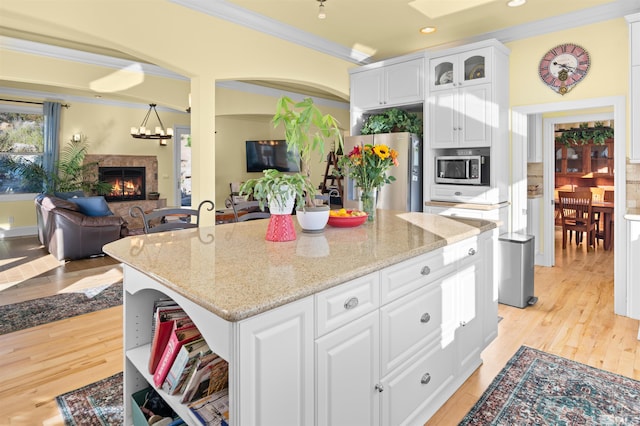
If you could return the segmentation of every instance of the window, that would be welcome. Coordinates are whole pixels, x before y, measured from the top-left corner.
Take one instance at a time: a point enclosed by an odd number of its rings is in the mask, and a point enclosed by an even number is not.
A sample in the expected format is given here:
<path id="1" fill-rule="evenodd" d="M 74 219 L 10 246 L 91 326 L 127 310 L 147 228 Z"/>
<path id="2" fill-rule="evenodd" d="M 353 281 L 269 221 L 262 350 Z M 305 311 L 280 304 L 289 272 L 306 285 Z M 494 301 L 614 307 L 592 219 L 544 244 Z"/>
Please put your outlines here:
<path id="1" fill-rule="evenodd" d="M 41 108 L 27 107 L 18 107 L 6 105 L 0 105 L 0 195 L 28 193 L 40 193 L 44 187 L 41 179 L 35 178 L 30 179 L 11 170 L 5 160 L 10 159 L 20 162 L 31 162 L 42 166 L 44 150 L 44 116 Z"/>

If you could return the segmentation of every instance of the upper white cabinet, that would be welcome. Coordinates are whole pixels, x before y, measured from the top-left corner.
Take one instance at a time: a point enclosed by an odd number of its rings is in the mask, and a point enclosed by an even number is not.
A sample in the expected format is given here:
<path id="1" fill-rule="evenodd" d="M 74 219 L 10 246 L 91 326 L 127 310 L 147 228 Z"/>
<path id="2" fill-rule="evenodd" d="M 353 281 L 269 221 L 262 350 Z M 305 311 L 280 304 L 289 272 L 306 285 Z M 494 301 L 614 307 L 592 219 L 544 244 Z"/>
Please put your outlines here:
<path id="1" fill-rule="evenodd" d="M 351 107 L 362 110 L 370 110 L 422 102 L 424 98 L 424 58 L 418 58 L 412 60 L 381 66 L 377 68 L 357 70 L 351 74 Z"/>
<path id="2" fill-rule="evenodd" d="M 508 64 L 505 53 L 494 46 L 481 47 L 476 44 L 446 52 L 442 55 L 434 56 L 429 60 L 429 72 L 430 78 L 428 103 L 429 143 L 432 148 L 481 147 L 491 146 L 498 132 L 500 121 L 498 103 L 502 101 L 498 87 L 507 87 L 507 79 L 500 80 L 501 75 L 506 75 Z"/>
<path id="3" fill-rule="evenodd" d="M 429 98 L 429 120 L 432 124 L 430 128 L 430 145 L 435 148 L 464 147 L 485 147 L 491 145 L 491 127 L 492 123 L 491 110 L 491 83 L 466 87 L 454 88 L 449 90 L 435 91 Z"/>
<path id="4" fill-rule="evenodd" d="M 626 16 L 629 25 L 629 29 L 630 41 L 629 39 L 631 68 L 630 73 L 630 99 L 631 135 L 630 160 L 635 162 L 640 160 L 640 122 L 632 117 L 637 117 L 640 112 L 640 13 Z"/>
<path id="5" fill-rule="evenodd" d="M 492 52 L 491 48 L 481 48 L 470 51 L 457 54 L 435 57 L 430 60 L 430 91 L 442 90 L 451 88 L 491 82 L 492 70 L 492 62 L 491 60 Z"/>

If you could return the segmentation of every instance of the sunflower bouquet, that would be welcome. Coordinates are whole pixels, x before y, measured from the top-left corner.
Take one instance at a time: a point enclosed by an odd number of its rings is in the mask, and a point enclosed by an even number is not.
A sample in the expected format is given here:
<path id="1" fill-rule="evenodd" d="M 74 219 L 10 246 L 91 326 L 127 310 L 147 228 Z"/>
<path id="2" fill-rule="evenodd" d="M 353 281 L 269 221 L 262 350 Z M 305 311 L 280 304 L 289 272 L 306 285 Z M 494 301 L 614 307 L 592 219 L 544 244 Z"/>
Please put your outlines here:
<path id="1" fill-rule="evenodd" d="M 354 147 L 351 152 L 340 158 L 338 165 L 343 174 L 354 180 L 356 184 L 361 190 L 361 197 L 364 206 L 364 210 L 370 213 L 365 204 L 366 198 L 375 196 L 374 190 L 381 188 L 385 184 L 391 183 L 396 180 L 394 176 L 386 174 L 392 166 L 398 166 L 397 151 L 383 144 L 375 145 L 367 144 L 363 144 Z M 375 211 L 375 204 L 373 207 Z"/>

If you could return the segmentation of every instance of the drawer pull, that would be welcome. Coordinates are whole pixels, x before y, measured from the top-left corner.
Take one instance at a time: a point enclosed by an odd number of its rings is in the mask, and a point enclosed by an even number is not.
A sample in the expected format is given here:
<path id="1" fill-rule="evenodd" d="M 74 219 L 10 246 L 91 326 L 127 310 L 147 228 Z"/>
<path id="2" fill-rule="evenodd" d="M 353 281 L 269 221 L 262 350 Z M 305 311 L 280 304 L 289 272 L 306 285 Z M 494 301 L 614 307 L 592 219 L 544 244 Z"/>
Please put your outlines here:
<path id="1" fill-rule="evenodd" d="M 421 380 L 421 384 L 425 384 L 425 385 L 429 383 L 431 379 L 431 377 L 429 373 L 425 373 L 422 377 Z"/>
<path id="2" fill-rule="evenodd" d="M 376 384 L 374 388 L 380 393 L 383 392 L 384 388 L 383 385 L 379 384 Z"/>
<path id="3" fill-rule="evenodd" d="M 421 269 L 421 273 L 422 275 L 426 275 L 430 274 L 431 270 L 430 270 L 429 266 L 425 266 Z"/>
<path id="4" fill-rule="evenodd" d="M 454 195 L 459 196 L 463 195 L 462 194 L 462 192 L 456 191 L 454 194 Z"/>
<path id="5" fill-rule="evenodd" d="M 430 320 L 430 315 L 429 313 L 425 313 L 421 316 L 420 321 L 422 323 L 428 323 Z"/>
<path id="6" fill-rule="evenodd" d="M 353 297 L 344 302 L 344 308 L 348 310 L 355 308 L 359 303 L 359 301 L 357 297 Z"/>
<path id="7" fill-rule="evenodd" d="M 469 256 L 472 256 L 476 254 L 477 253 L 475 249 L 474 248 L 470 248 L 468 251 Z"/>

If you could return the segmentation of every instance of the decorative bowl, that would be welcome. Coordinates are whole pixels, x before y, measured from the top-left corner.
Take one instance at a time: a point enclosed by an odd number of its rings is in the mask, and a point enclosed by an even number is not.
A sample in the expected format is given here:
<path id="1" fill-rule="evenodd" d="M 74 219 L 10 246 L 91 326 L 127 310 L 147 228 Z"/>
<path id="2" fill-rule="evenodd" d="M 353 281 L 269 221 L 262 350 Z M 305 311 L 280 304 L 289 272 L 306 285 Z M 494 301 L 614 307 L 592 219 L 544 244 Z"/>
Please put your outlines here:
<path id="1" fill-rule="evenodd" d="M 356 227 L 366 222 L 368 216 L 366 213 L 360 216 L 329 216 L 328 225 L 335 227 Z M 350 214 L 353 210 L 346 210 Z"/>

